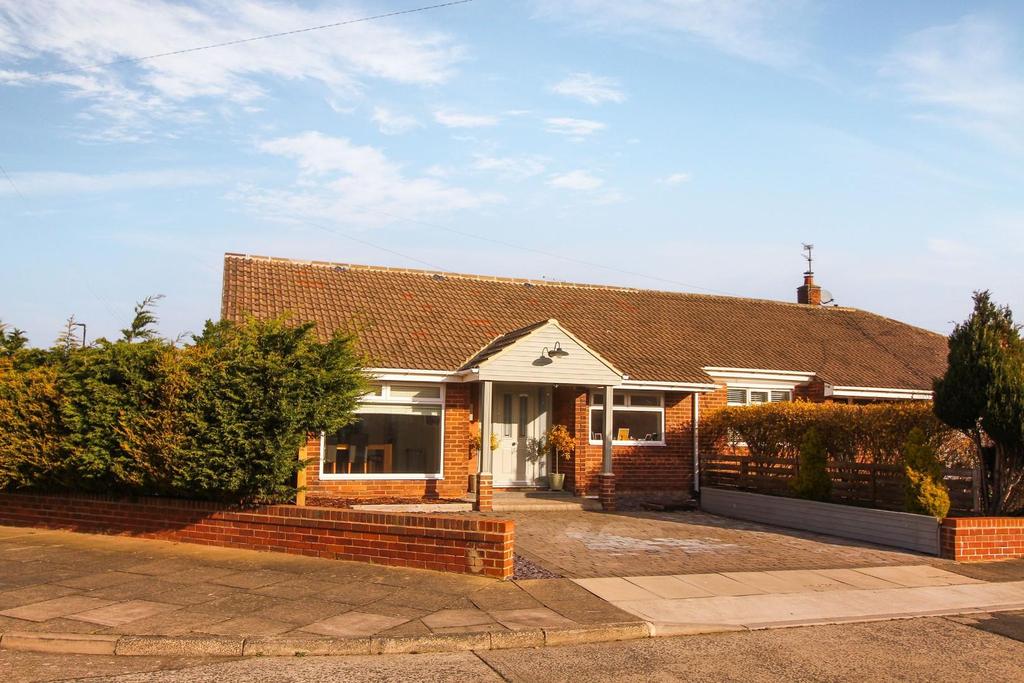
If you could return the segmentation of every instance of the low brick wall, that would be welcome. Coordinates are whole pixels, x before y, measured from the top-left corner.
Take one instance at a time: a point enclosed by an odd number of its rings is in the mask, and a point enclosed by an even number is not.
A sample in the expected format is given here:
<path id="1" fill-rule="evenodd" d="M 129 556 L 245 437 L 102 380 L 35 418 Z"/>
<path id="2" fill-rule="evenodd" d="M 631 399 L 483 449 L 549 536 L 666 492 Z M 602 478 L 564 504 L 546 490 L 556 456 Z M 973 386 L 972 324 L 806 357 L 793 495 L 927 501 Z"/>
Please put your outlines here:
<path id="1" fill-rule="evenodd" d="M 942 521 L 940 533 L 941 557 L 963 562 L 977 562 L 1024 558 L 1024 517 L 975 517 L 973 518 L 948 518 Z"/>
<path id="2" fill-rule="evenodd" d="M 385 565 L 484 575 L 506 580 L 513 575 L 514 521 L 468 516 L 383 513 L 283 505 L 238 509 L 203 502 L 154 499 L 118 500 L 100 497 L 0 493 L 0 524 L 141 537 L 236 548 L 287 553 Z"/>

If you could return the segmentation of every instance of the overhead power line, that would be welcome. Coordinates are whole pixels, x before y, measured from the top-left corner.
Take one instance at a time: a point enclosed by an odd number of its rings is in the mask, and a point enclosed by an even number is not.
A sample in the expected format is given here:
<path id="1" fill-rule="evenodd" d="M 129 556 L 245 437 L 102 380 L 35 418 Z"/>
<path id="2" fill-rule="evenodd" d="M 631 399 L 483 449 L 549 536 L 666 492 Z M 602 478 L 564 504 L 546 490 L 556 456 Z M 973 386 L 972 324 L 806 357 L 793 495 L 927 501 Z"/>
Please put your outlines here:
<path id="1" fill-rule="evenodd" d="M 387 18 L 423 12 L 469 3 L 474 0 L 452 0 L 447 2 L 396 11 L 309 27 L 211 44 L 137 57 L 127 58 L 101 63 L 97 63 L 38 73 L 10 79 L 8 81 L 14 81 L 36 79 L 57 75 L 144 61 L 226 47 L 293 35 L 379 20 Z"/>
<path id="2" fill-rule="evenodd" d="M 737 294 L 708 288 L 667 278 L 590 261 L 554 252 L 518 244 L 511 242 L 416 219 L 404 217 L 381 211 L 372 211 L 396 220 L 405 221 L 445 231 L 462 236 L 548 257 L 589 267 L 631 276 L 644 278 L 693 290 L 698 290 L 714 294 L 733 296 L 741 296 Z"/>
<path id="3" fill-rule="evenodd" d="M 24 196 L 19 189 L 2 165 L 0 165 L 0 172 L 6 179 L 14 191 L 22 201 L 27 201 Z"/>

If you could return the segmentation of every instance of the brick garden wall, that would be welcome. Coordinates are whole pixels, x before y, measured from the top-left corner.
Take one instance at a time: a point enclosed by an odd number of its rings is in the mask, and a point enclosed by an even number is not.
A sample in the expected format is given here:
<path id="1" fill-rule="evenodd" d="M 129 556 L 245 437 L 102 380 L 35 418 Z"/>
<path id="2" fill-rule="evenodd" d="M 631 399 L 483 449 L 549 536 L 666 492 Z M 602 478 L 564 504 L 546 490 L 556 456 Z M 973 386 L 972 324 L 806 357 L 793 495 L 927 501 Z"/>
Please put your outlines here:
<path id="1" fill-rule="evenodd" d="M 119 500 L 89 497 L 0 493 L 0 524 L 150 538 L 225 547 L 278 552 L 367 563 L 483 575 L 508 580 L 513 572 L 514 522 L 463 515 L 455 516 L 368 512 L 282 505 L 238 510 L 203 502 L 153 499 Z"/>
<path id="2" fill-rule="evenodd" d="M 940 539 L 941 557 L 963 562 L 975 562 L 1024 558 L 1024 518 L 1018 517 L 966 517 L 944 519 L 940 529 Z"/>
<path id="3" fill-rule="evenodd" d="M 320 436 L 311 437 L 307 445 L 306 458 L 306 483 L 307 499 L 312 503 L 318 497 L 358 499 L 369 499 L 387 497 L 412 498 L 458 498 L 468 491 L 468 476 L 470 472 L 470 419 L 471 415 L 470 386 L 462 384 L 447 384 L 445 390 L 443 480 L 404 480 L 400 479 L 350 480 L 321 480 L 319 476 L 320 458 Z"/>

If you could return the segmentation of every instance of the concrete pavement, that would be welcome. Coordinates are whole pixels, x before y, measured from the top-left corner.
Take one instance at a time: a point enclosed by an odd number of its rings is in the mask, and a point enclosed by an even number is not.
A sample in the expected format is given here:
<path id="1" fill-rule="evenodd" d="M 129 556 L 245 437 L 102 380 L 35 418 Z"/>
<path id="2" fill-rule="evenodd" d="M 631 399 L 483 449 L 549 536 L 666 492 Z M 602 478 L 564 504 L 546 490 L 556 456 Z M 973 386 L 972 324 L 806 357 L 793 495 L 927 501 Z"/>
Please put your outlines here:
<path id="1" fill-rule="evenodd" d="M 935 615 L 1024 609 L 1024 581 L 991 583 L 926 565 L 829 570 L 807 570 L 576 579 L 576 583 L 623 610 L 651 624 L 654 636 L 724 630 L 773 628 L 853 621 L 869 621 Z"/>

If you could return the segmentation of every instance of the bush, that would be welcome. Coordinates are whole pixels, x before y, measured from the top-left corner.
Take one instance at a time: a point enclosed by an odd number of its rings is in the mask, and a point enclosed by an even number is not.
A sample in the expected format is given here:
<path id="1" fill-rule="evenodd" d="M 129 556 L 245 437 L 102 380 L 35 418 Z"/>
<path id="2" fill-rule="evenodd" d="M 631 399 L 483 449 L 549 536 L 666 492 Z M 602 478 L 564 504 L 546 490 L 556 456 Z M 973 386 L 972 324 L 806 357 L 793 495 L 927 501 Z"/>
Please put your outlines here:
<path id="1" fill-rule="evenodd" d="M 701 425 L 703 449 L 712 450 L 744 443 L 754 463 L 782 459 L 794 459 L 798 456 L 801 442 L 809 429 L 814 428 L 823 442 L 828 457 L 837 462 L 861 461 L 882 464 L 902 464 L 904 442 L 912 429 L 918 428 L 935 448 L 942 462 L 950 466 L 966 462 L 973 447 L 969 440 L 937 419 L 933 413 L 931 404 L 923 401 L 856 405 L 796 401 L 724 408 L 706 416 Z"/>
<path id="2" fill-rule="evenodd" d="M 908 512 L 931 515 L 941 520 L 948 514 L 950 507 L 950 499 L 947 487 L 942 483 L 942 465 L 934 449 L 927 441 L 924 434 L 918 427 L 910 432 L 904 447 L 905 493 L 905 508 Z"/>
<path id="3" fill-rule="evenodd" d="M 832 487 L 832 481 L 827 469 L 828 456 L 824 439 L 816 428 L 811 428 L 806 433 L 801 442 L 799 452 L 799 466 L 797 474 L 790 483 L 790 487 L 798 497 L 811 500 L 826 501 L 830 499 Z"/>
<path id="4" fill-rule="evenodd" d="M 348 423 L 365 388 L 359 355 L 350 336 L 336 336 L 324 344 L 317 341 L 312 324 L 290 325 L 284 320 L 207 323 L 203 333 L 184 346 L 156 337 L 150 299 L 137 307 L 135 319 L 117 342 L 100 339 L 85 349 L 61 343 L 47 351 L 17 348 L 0 354 L 0 487 L 6 489 L 184 497 L 243 504 L 282 501 L 292 497 L 299 450 L 310 432 L 335 431 Z"/>

